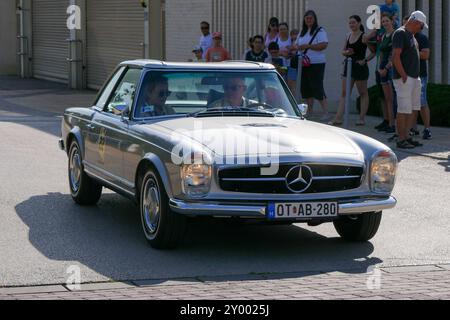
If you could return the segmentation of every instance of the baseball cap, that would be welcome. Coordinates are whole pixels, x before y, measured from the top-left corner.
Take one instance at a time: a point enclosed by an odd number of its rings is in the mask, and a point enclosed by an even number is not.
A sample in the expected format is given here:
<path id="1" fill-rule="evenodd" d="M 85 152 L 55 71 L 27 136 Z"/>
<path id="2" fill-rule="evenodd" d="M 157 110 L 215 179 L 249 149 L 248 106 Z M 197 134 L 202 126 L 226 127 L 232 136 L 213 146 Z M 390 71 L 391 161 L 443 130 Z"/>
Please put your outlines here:
<path id="1" fill-rule="evenodd" d="M 424 23 L 424 27 L 427 28 L 428 28 L 427 22 L 427 18 L 425 14 L 421 11 L 414 11 L 411 15 L 408 21 L 418 21 L 422 23 Z"/>
<path id="2" fill-rule="evenodd" d="M 202 47 L 198 46 L 195 46 L 192 51 L 193 52 L 203 51 Z"/>
<path id="3" fill-rule="evenodd" d="M 222 33 L 220 32 L 214 32 L 212 35 L 212 37 L 213 39 L 218 38 L 222 39 Z"/>

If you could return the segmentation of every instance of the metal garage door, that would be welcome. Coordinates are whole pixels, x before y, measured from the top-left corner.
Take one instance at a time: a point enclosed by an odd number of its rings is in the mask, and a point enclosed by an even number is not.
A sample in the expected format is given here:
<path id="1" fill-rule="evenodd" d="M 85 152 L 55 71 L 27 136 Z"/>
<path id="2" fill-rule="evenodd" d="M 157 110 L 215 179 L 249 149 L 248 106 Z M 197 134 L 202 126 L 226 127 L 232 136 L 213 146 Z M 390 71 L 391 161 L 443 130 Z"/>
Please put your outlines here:
<path id="1" fill-rule="evenodd" d="M 95 89 L 100 87 L 119 62 L 126 60 L 143 58 L 144 54 L 144 10 L 139 1 L 119 0 L 96 0 L 87 2 L 87 87 Z"/>
<path id="2" fill-rule="evenodd" d="M 66 12 L 69 2 L 68 0 L 32 0 L 32 29 L 33 35 L 32 39 L 33 43 L 32 48 L 33 76 L 37 78 L 42 78 L 67 83 L 68 81 L 68 62 L 66 61 L 68 53 L 68 44 L 66 40 L 69 36 L 69 32 L 66 25 Z"/>

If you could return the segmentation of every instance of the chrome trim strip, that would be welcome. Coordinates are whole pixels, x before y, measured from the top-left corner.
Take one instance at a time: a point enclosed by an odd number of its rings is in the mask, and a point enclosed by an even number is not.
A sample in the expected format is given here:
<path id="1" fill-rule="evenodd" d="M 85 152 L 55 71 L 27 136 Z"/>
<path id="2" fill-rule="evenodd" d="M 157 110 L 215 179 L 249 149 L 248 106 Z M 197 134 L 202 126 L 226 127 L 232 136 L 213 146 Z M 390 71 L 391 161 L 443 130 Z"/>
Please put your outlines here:
<path id="1" fill-rule="evenodd" d="M 103 169 L 89 163 L 85 161 L 84 159 L 83 164 L 85 167 L 89 167 L 94 170 L 97 171 L 102 174 L 109 177 L 114 180 L 118 181 L 131 189 L 135 187 L 134 183 L 132 183 L 127 180 L 117 176 Z M 92 171 L 88 172 L 91 173 Z"/>
<path id="2" fill-rule="evenodd" d="M 169 204 L 173 211 L 183 215 L 206 216 L 242 217 L 254 217 L 265 218 L 266 206 L 261 204 L 257 205 L 247 205 L 225 204 L 202 202 L 190 202 L 174 199 L 170 199 Z M 356 215 L 369 212 L 377 212 L 395 207 L 397 200 L 391 196 L 389 198 L 377 199 L 359 199 L 347 202 L 338 203 L 339 209 L 339 215 Z"/>
<path id="3" fill-rule="evenodd" d="M 278 181 L 284 181 L 287 179 L 285 178 L 222 178 L 221 181 L 228 181 L 249 182 L 259 182 Z M 314 181 L 317 180 L 334 180 L 353 179 L 358 178 L 359 180 L 360 176 L 359 175 L 355 175 L 353 176 L 322 176 L 318 177 L 314 176 L 312 180 Z"/>
<path id="4" fill-rule="evenodd" d="M 314 176 L 312 180 L 338 180 L 349 179 L 353 179 L 357 178 L 359 179 L 362 177 L 358 175 L 353 175 L 355 176 L 320 176 L 318 177 Z"/>
<path id="5" fill-rule="evenodd" d="M 85 168 L 84 171 L 89 175 L 99 180 L 105 184 L 107 188 L 108 185 L 121 190 L 122 191 L 134 197 L 136 195 L 128 190 L 127 190 L 122 187 L 118 186 L 118 185 L 111 182 L 101 177 L 96 174 L 92 173 L 92 172 Z"/>
<path id="6" fill-rule="evenodd" d="M 285 178 L 222 178 L 221 181 L 231 181 L 250 182 L 260 182 L 277 181 L 284 181 L 287 179 Z"/>

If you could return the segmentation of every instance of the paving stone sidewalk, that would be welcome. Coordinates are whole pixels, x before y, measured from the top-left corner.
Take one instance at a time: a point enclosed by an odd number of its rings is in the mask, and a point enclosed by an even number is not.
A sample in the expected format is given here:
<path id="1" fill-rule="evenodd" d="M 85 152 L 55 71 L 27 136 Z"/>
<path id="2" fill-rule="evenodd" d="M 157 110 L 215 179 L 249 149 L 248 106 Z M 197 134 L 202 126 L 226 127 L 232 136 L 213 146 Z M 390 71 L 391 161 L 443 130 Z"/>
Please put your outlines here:
<path id="1" fill-rule="evenodd" d="M 450 300 L 450 265 L 427 265 L 425 266 L 416 266 L 394 267 L 375 269 L 369 272 L 353 270 L 346 272 L 316 273 L 293 273 L 215 277 L 202 277 L 182 279 L 158 280 L 151 280 L 81 284 L 79 290 L 65 285 L 29 287 L 0 288 L 0 300 L 305 300 L 367 300 L 408 300 L 412 299 L 425 300 Z"/>

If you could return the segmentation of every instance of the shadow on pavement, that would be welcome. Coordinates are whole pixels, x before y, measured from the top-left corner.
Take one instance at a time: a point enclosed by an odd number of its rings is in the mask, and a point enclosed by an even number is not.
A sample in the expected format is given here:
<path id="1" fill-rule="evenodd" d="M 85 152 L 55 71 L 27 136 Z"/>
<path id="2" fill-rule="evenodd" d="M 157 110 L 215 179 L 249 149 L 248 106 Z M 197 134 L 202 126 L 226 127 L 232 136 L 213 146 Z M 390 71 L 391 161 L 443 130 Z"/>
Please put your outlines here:
<path id="1" fill-rule="evenodd" d="M 446 161 L 439 162 L 438 164 L 444 167 L 444 168 L 446 172 L 450 172 L 450 155 Z"/>
<path id="2" fill-rule="evenodd" d="M 147 243 L 142 234 L 139 215 L 137 207 L 127 200 L 115 194 L 104 194 L 98 205 L 93 207 L 80 207 L 73 202 L 69 194 L 51 193 L 44 195 L 34 196 L 16 206 L 15 210 L 21 219 L 29 228 L 29 242 L 48 259 L 60 261 L 74 261 L 108 278 L 119 281 L 147 279 L 168 279 L 190 277 L 232 275 L 247 275 L 250 280 L 254 274 L 278 274 L 277 278 L 282 277 L 299 277 L 299 273 L 315 274 L 332 271 L 340 271 L 348 273 L 365 273 L 368 267 L 383 262 L 379 259 L 370 256 L 374 249 L 370 242 L 354 244 L 345 242 L 339 238 L 328 238 L 297 226 L 274 226 L 230 223 L 218 220 L 195 220 L 191 222 L 184 242 L 178 249 L 169 251 L 160 251 L 152 249 Z"/>

